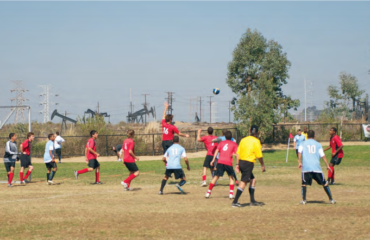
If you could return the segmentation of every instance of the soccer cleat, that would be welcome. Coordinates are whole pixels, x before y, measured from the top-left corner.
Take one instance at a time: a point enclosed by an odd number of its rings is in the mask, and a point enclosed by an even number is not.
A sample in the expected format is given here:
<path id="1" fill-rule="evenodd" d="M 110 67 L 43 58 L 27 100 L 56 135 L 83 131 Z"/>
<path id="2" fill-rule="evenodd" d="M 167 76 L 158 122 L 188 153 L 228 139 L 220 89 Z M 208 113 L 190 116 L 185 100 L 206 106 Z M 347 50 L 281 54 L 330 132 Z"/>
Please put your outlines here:
<path id="1" fill-rule="evenodd" d="M 163 192 L 161 191 L 159 191 L 158 195 L 163 195 Z"/>
<path id="2" fill-rule="evenodd" d="M 133 190 L 129 187 L 128 187 L 123 190 L 125 191 L 129 191 Z"/>
<path id="3" fill-rule="evenodd" d="M 48 180 L 47 184 L 50 185 L 54 184 L 52 180 Z"/>
<path id="4" fill-rule="evenodd" d="M 121 162 L 122 160 L 123 159 L 118 159 L 117 162 Z"/>
<path id="5" fill-rule="evenodd" d="M 120 183 L 124 186 L 124 190 L 127 191 L 128 188 L 128 184 L 123 181 Z"/>
<path id="6" fill-rule="evenodd" d="M 100 182 L 96 182 L 93 184 L 98 185 L 102 185 L 103 183 L 99 181 Z"/>
<path id="7" fill-rule="evenodd" d="M 26 183 L 30 183 L 30 181 L 26 180 L 23 181 Z"/>
<path id="8" fill-rule="evenodd" d="M 207 186 L 206 180 L 205 182 L 204 180 L 200 186 L 203 187 Z"/>
<path id="9" fill-rule="evenodd" d="M 305 200 L 304 200 L 299 203 L 303 205 L 304 205 L 308 202 Z"/>
<path id="10" fill-rule="evenodd" d="M 229 199 L 234 199 L 235 198 L 233 194 L 229 194 Z"/>
<path id="11" fill-rule="evenodd" d="M 210 197 L 210 193 L 207 192 L 205 195 L 205 199 L 206 197 L 207 199 Z"/>
<path id="12" fill-rule="evenodd" d="M 336 202 L 333 198 L 332 200 L 330 200 L 331 205 L 332 204 L 336 204 Z"/>
<path id="13" fill-rule="evenodd" d="M 186 193 L 182 190 L 182 189 L 179 184 L 176 184 L 176 186 L 181 193 L 184 194 Z"/>
<path id="14" fill-rule="evenodd" d="M 19 183 L 23 184 L 26 184 L 26 182 L 24 180 Z"/>
<path id="15" fill-rule="evenodd" d="M 241 204 L 239 203 L 232 203 L 232 205 L 230 206 L 235 207 L 241 207 Z"/>
<path id="16" fill-rule="evenodd" d="M 8 187 L 13 187 L 13 185 L 12 184 L 8 184 Z"/>
<path id="17" fill-rule="evenodd" d="M 74 171 L 75 178 L 78 179 L 78 175 L 79 175 L 77 171 Z"/>

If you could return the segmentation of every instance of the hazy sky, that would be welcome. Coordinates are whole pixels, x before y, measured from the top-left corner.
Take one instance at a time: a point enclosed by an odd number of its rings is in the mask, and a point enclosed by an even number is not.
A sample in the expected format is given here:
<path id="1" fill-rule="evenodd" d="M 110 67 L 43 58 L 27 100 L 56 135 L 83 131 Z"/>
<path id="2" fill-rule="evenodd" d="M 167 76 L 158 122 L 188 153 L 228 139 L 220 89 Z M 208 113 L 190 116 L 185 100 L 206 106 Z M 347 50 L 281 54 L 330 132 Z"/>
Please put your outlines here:
<path id="1" fill-rule="evenodd" d="M 370 2 L 94 2 L 0 2 L 0 105 L 10 105 L 15 94 L 9 91 L 13 87 L 12 80 L 23 80 L 25 88 L 30 91 L 24 94 L 32 108 L 32 119 L 41 121 L 43 116 L 38 113 L 43 109 L 38 103 L 43 99 L 38 96 L 42 91 L 39 85 L 50 84 L 54 93 L 60 95 L 50 99 L 60 105 L 50 107 L 50 113 L 56 108 L 61 112 L 67 111 L 73 119 L 82 115 L 87 108 L 95 109 L 99 101 L 100 111 L 110 113 L 112 122 L 125 121 L 129 106 L 129 91 L 131 87 L 136 110 L 142 107 L 144 93 L 150 94 L 147 98 L 148 102 L 157 109 L 157 118 L 161 117 L 166 91 L 175 91 L 174 114 L 176 120 L 189 121 L 189 98 L 212 96 L 213 87 L 220 87 L 221 93 L 213 98 L 218 107 L 218 121 L 228 121 L 228 102 L 234 96 L 226 84 L 227 64 L 232 58 L 232 52 L 246 28 L 257 29 L 268 39 L 274 39 L 280 43 L 292 64 L 288 83 L 284 88 L 284 93 L 300 100 L 302 110 L 304 98 L 303 79 L 313 81 L 313 95 L 307 98 L 320 109 L 327 98 L 326 89 L 329 84 L 337 83 L 339 72 L 344 71 L 357 75 L 361 87 L 370 93 L 370 78 L 367 72 L 370 68 Z M 209 104 L 207 99 L 203 104 L 205 120 L 209 121 Z M 0 120 L 4 118 L 7 111 L 0 110 Z"/>

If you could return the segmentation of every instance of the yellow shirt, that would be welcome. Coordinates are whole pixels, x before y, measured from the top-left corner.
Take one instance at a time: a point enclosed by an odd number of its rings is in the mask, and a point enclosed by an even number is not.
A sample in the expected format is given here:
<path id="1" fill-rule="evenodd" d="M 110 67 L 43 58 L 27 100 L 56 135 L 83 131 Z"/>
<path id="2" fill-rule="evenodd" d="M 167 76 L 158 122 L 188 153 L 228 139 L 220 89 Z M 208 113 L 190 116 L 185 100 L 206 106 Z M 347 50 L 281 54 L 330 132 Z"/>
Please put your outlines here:
<path id="1" fill-rule="evenodd" d="M 258 158 L 262 158 L 263 157 L 261 149 L 261 145 L 260 140 L 252 136 L 249 136 L 242 139 L 237 150 L 237 154 L 239 155 L 239 160 L 248 161 L 253 163 L 256 162 L 257 157 Z"/>
<path id="2" fill-rule="evenodd" d="M 303 134 L 305 136 L 305 140 L 309 139 L 307 137 L 307 133 L 302 132 L 302 136 Z"/>

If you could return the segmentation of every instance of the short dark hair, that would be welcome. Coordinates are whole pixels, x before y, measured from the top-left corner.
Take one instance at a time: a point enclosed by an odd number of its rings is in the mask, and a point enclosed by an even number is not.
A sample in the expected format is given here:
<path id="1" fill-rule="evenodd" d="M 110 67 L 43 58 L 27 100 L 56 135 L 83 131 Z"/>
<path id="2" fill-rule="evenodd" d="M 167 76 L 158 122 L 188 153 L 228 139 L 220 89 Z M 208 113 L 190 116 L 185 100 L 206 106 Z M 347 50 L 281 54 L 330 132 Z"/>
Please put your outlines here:
<path id="1" fill-rule="evenodd" d="M 298 132 L 302 130 L 300 129 L 298 129 Z"/>
<path id="2" fill-rule="evenodd" d="M 174 136 L 173 139 L 174 144 L 175 143 L 179 143 L 179 137 L 178 136 Z"/>
<path id="3" fill-rule="evenodd" d="M 228 130 L 227 129 L 223 129 L 222 132 L 223 135 L 225 136 L 225 135 Z"/>
<path id="4" fill-rule="evenodd" d="M 9 135 L 9 139 L 10 139 L 16 134 L 14 133 L 10 133 Z"/>
<path id="5" fill-rule="evenodd" d="M 59 131 L 56 131 L 56 135 L 60 135 Z"/>
<path id="6" fill-rule="evenodd" d="M 212 134 L 214 130 L 212 127 L 208 127 L 207 132 L 209 133 L 207 134 Z"/>
<path id="7" fill-rule="evenodd" d="M 51 137 L 55 135 L 52 133 L 50 134 L 48 134 L 48 139 L 50 140 Z"/>
<path id="8" fill-rule="evenodd" d="M 98 132 L 94 130 L 93 129 L 90 133 L 91 138 L 93 135 L 96 135 L 94 134 Z"/>
<path id="9" fill-rule="evenodd" d="M 227 131 L 225 134 L 225 138 L 228 140 L 231 140 L 232 136 L 232 135 L 231 131 Z"/>
<path id="10" fill-rule="evenodd" d="M 27 135 L 27 139 L 35 134 L 33 132 L 29 132 Z"/>
<path id="11" fill-rule="evenodd" d="M 250 131 L 253 135 L 254 134 L 258 133 L 258 126 L 256 125 L 252 125 Z"/>
<path id="12" fill-rule="evenodd" d="M 135 131 L 131 129 L 132 130 L 128 130 L 127 133 L 128 138 L 132 138 L 135 134 Z"/>
<path id="13" fill-rule="evenodd" d="M 331 130 L 332 130 L 336 133 L 337 133 L 337 129 L 334 127 L 332 127 Z"/>
<path id="14" fill-rule="evenodd" d="M 173 118 L 173 115 L 169 114 L 168 113 L 165 117 L 165 121 L 168 122 L 172 122 Z"/>
<path id="15" fill-rule="evenodd" d="M 314 138 L 315 134 L 315 131 L 313 130 L 309 130 L 307 133 L 307 137 L 310 138 Z"/>

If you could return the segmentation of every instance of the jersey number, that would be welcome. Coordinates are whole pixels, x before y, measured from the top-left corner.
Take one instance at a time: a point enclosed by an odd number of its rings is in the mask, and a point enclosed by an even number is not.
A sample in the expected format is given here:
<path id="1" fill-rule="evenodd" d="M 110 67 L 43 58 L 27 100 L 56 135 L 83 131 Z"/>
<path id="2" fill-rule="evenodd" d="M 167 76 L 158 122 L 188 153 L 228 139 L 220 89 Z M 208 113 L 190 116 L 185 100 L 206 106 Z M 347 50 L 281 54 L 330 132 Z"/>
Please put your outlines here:
<path id="1" fill-rule="evenodd" d="M 163 133 L 166 134 L 168 134 L 168 128 L 163 127 L 165 128 L 163 128 Z"/>
<path id="2" fill-rule="evenodd" d="M 172 149 L 172 153 L 173 155 L 177 155 L 178 153 L 178 149 Z"/>
<path id="3" fill-rule="evenodd" d="M 228 149 L 228 144 L 227 144 L 223 147 L 223 151 L 227 151 Z"/>
<path id="4" fill-rule="evenodd" d="M 125 150 L 127 150 L 127 143 L 125 143 Z"/>
<path id="5" fill-rule="evenodd" d="M 308 145 L 308 147 L 307 145 L 308 151 L 311 155 L 311 153 L 314 154 L 316 153 L 316 146 L 314 145 Z"/>

